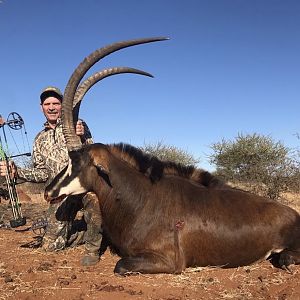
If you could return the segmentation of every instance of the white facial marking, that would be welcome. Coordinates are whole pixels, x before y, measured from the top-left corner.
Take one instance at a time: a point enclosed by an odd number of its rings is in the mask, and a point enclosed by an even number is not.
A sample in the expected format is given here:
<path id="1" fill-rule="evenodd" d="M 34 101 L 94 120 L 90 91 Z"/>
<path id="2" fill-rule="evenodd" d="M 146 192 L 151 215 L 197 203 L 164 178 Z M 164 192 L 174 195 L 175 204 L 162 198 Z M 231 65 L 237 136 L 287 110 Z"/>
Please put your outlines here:
<path id="1" fill-rule="evenodd" d="M 72 169 L 71 159 L 69 158 L 68 168 L 67 169 L 65 174 L 69 176 L 71 175 Z"/>
<path id="2" fill-rule="evenodd" d="M 71 174 L 72 166 L 71 161 L 69 158 L 69 163 L 66 171 L 63 175 L 58 181 L 56 185 L 57 186 L 61 186 L 63 181 L 66 177 L 70 176 Z M 60 192 L 63 190 L 61 189 L 59 194 L 61 195 L 64 193 Z"/>
<path id="3" fill-rule="evenodd" d="M 60 191 L 60 195 L 64 194 L 69 195 L 75 195 L 87 192 L 87 190 L 86 189 L 82 187 L 78 178 L 74 178 L 67 186 L 61 188 Z"/>
<path id="4" fill-rule="evenodd" d="M 63 182 L 66 178 L 71 177 L 72 173 L 72 168 L 71 159 L 69 159 L 69 163 L 67 168 L 63 175 L 60 177 L 56 184 L 56 186 L 60 186 L 58 197 L 65 194 L 66 195 L 75 195 L 87 192 L 87 190 L 82 187 L 78 178 L 75 178 L 68 183 L 66 187 L 63 183 Z"/>

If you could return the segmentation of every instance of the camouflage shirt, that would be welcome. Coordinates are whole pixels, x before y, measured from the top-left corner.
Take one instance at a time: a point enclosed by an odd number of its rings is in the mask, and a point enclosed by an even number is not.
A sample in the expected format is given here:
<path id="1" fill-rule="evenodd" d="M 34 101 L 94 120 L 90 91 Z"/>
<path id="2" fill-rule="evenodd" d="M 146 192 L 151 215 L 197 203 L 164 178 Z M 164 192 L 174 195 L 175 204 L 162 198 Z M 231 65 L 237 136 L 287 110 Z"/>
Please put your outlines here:
<path id="1" fill-rule="evenodd" d="M 32 168 L 18 168 L 18 177 L 27 181 L 34 182 L 45 182 L 49 179 L 52 179 L 56 175 L 67 165 L 69 157 L 68 152 L 62 130 L 62 125 L 59 119 L 58 123 L 54 129 L 50 127 L 46 121 L 45 128 L 41 132 L 37 134 L 34 141 L 32 155 Z M 85 133 L 82 139 L 84 144 L 89 144 L 93 143 L 92 137 L 89 129 L 85 122 L 83 122 L 84 128 Z"/>

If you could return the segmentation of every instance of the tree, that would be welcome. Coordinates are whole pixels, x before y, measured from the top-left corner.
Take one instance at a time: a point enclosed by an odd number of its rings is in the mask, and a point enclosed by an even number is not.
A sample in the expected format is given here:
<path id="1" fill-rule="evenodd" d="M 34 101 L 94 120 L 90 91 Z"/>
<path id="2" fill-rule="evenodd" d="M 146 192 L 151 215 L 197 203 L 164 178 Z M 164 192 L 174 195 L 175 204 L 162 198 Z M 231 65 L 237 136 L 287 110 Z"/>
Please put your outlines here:
<path id="1" fill-rule="evenodd" d="M 246 135 L 239 134 L 234 141 L 228 141 L 224 139 L 220 142 L 212 144 L 211 148 L 214 152 L 210 157 L 210 162 L 216 165 L 216 174 L 233 183 L 242 183 L 244 187 L 248 187 L 251 191 L 268 196 L 273 199 L 279 198 L 281 192 L 285 192 L 289 190 L 293 184 L 292 177 L 299 173 L 299 168 L 298 163 L 291 155 L 291 150 L 278 141 L 274 141 L 271 137 L 260 135 L 255 133 Z"/>
<path id="2" fill-rule="evenodd" d="M 161 141 L 154 144 L 146 144 L 142 147 L 140 147 L 141 150 L 147 153 L 157 157 L 162 160 L 165 161 L 171 161 L 185 165 L 196 165 L 200 160 L 194 157 L 186 151 L 178 148 L 174 146 L 166 145 L 164 145 Z"/>

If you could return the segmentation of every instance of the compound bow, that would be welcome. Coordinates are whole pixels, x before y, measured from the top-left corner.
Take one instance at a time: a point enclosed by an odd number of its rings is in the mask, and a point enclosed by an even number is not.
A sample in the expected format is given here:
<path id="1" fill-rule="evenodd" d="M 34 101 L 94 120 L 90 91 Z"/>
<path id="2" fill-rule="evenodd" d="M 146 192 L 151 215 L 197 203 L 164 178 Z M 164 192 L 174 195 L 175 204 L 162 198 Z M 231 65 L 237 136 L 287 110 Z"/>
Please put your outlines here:
<path id="1" fill-rule="evenodd" d="M 14 157 L 23 156 L 31 156 L 30 152 L 23 153 L 9 156 L 8 153 L 8 144 L 5 129 L 5 125 L 6 125 L 13 130 L 19 130 L 24 127 L 25 134 L 27 134 L 24 121 L 20 115 L 15 112 L 11 112 L 8 116 L 7 120 L 5 122 L 0 114 L 1 121 L 0 128 L 2 128 L 2 132 L 6 149 L 4 149 L 4 145 L 0 136 L 0 160 L 6 163 L 7 170 L 11 169 L 10 163 L 10 159 Z M 26 223 L 26 217 L 23 216 L 19 199 L 16 187 L 16 178 L 12 176 L 11 172 L 6 172 L 6 181 L 8 192 L 8 194 L 11 206 L 13 218 L 10 222 L 10 226 L 13 228 L 25 225 Z"/>

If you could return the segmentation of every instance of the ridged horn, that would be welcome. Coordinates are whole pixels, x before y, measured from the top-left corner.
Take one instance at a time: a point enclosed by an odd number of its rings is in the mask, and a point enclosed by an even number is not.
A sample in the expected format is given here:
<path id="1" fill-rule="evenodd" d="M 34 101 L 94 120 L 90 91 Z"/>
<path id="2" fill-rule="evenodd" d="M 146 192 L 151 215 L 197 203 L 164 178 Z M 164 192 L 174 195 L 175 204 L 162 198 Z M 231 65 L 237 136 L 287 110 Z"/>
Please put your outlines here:
<path id="1" fill-rule="evenodd" d="M 138 39 L 120 42 L 115 43 L 104 47 L 97 50 L 93 52 L 82 61 L 75 70 L 71 76 L 67 84 L 64 94 L 64 100 L 62 104 L 62 117 L 63 133 L 65 138 L 68 151 L 72 151 L 81 148 L 81 142 L 79 137 L 75 133 L 75 129 L 73 125 L 73 111 L 72 113 L 74 99 L 77 87 L 84 76 L 89 69 L 96 63 L 101 59 L 110 54 L 114 52 L 131 46 L 154 42 L 168 40 L 168 38 L 164 37 L 156 37 L 154 38 L 150 38 Z"/>
<path id="2" fill-rule="evenodd" d="M 147 72 L 138 69 L 127 67 L 115 67 L 113 68 L 105 69 L 96 73 L 92 75 L 82 82 L 76 91 L 74 98 L 73 107 L 73 120 L 74 124 L 76 124 L 78 119 L 79 112 L 82 99 L 91 87 L 98 82 L 107 77 L 114 75 L 128 73 L 141 75 L 151 77 L 153 78 L 153 75 Z"/>

